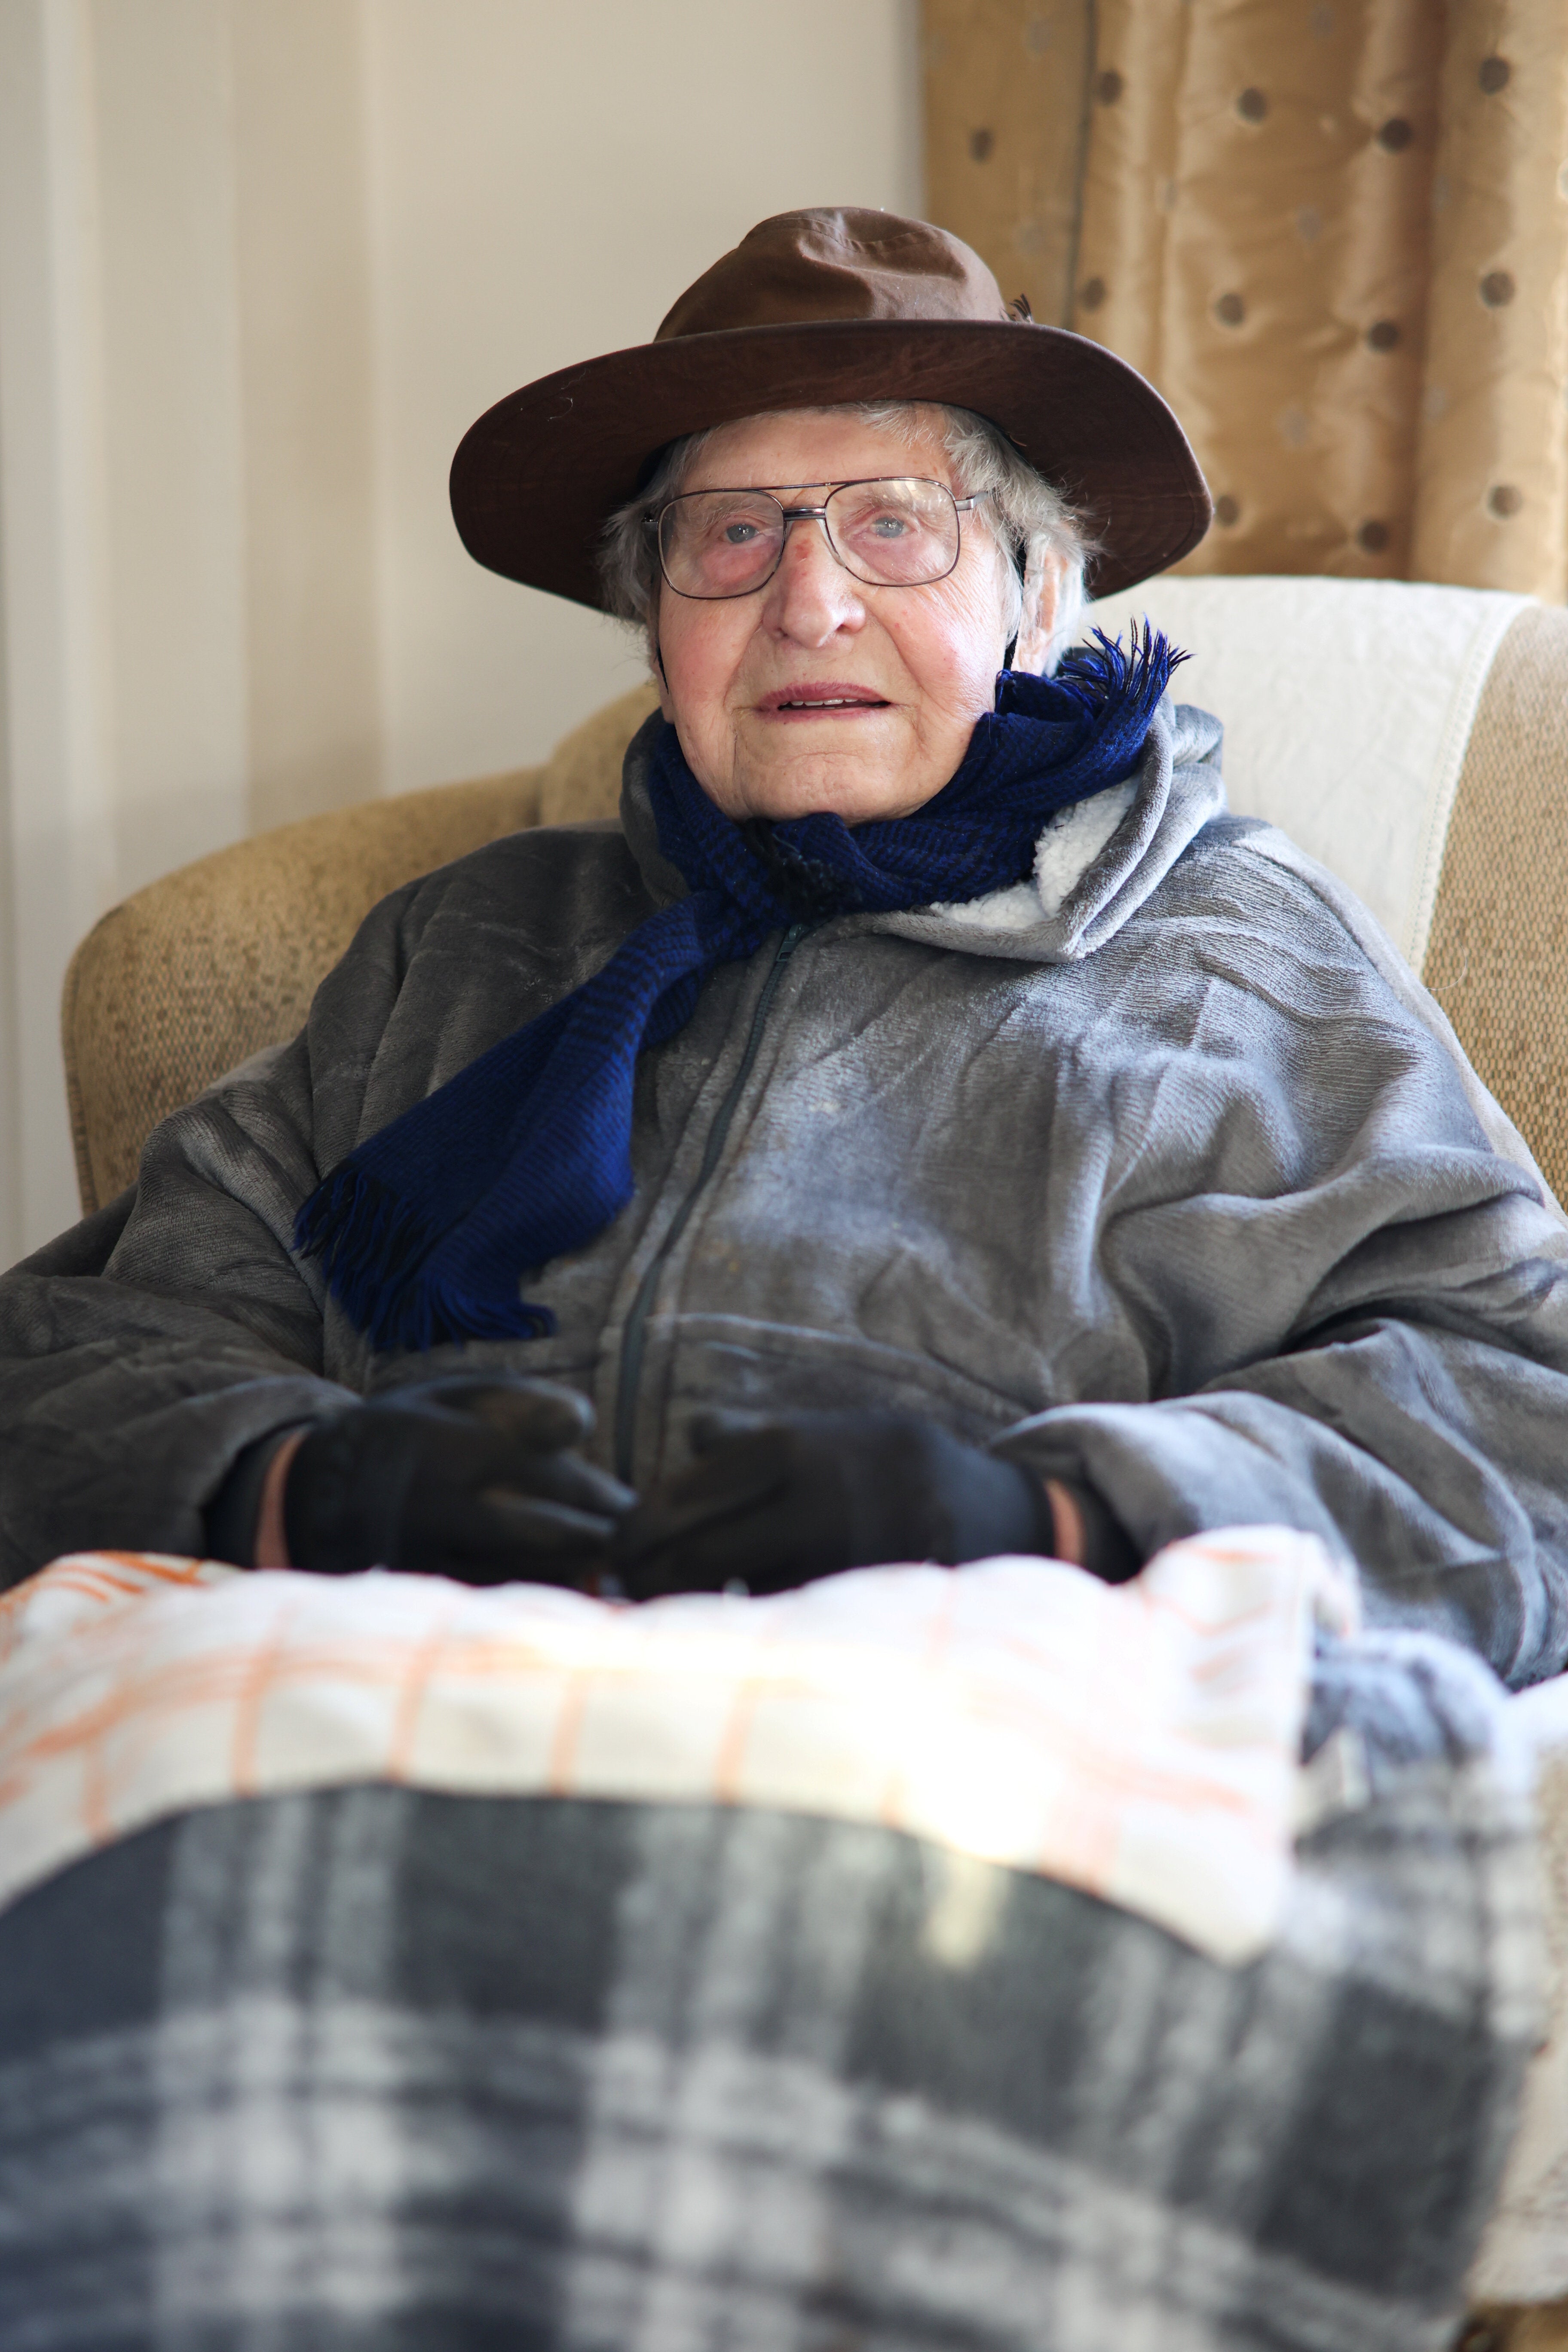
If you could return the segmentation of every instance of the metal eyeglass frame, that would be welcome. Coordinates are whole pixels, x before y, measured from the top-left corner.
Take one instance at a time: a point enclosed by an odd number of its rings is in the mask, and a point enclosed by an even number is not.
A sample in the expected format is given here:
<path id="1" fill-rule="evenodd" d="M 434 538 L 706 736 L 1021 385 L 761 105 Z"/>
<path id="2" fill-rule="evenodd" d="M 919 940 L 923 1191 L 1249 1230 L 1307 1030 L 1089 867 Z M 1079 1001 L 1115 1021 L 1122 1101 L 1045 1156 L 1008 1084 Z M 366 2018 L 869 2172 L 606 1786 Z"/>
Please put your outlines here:
<path id="1" fill-rule="evenodd" d="M 802 519 L 820 521 L 827 546 L 839 566 L 864 585 L 899 588 L 931 585 L 951 575 L 961 557 L 963 545 L 961 526 L 952 561 L 944 571 L 918 582 L 872 581 L 849 564 L 835 541 L 827 516 L 827 507 L 839 491 L 883 481 L 920 481 L 946 492 L 957 519 L 973 511 L 979 499 L 994 495 L 994 488 L 985 488 L 959 499 L 948 485 L 931 477 L 864 477 L 833 483 L 822 506 L 785 507 L 774 488 L 753 486 L 715 486 L 710 489 L 680 493 L 666 501 L 655 515 L 645 518 L 644 529 L 653 539 L 661 575 L 671 591 L 689 601 L 735 601 L 758 593 L 771 582 L 781 566 L 791 524 Z M 748 588 L 721 595 L 700 595 L 679 588 L 668 573 L 662 541 L 662 524 L 667 512 L 688 498 L 731 495 L 767 497 L 778 507 L 783 522 L 777 553 L 768 572 Z M 788 490 L 816 486 L 804 484 L 777 486 Z"/>

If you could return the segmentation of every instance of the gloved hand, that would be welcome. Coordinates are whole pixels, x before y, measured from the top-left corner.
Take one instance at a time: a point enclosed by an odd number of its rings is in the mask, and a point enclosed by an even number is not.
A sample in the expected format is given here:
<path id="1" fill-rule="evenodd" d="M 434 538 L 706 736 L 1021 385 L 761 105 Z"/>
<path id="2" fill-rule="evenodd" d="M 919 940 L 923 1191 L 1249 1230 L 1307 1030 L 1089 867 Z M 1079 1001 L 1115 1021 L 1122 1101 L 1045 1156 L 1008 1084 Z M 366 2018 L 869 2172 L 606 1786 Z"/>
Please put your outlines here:
<path id="1" fill-rule="evenodd" d="M 595 1415 L 585 1398 L 554 1382 L 493 1376 L 448 1378 L 370 1399 L 311 1427 L 288 1466 L 282 1508 L 289 1557 L 296 1567 L 344 1573 L 372 1566 L 446 1574 L 482 1586 L 517 1580 L 575 1585 L 602 1564 L 616 1525 L 637 1497 L 574 1451 L 592 1432 Z"/>
<path id="2" fill-rule="evenodd" d="M 638 1601 L 673 1591 L 716 1591 L 739 1579 L 754 1593 L 780 1591 L 858 1565 L 927 1559 L 952 1565 L 1005 1552 L 1050 1553 L 1054 1517 L 1043 1486 L 1029 1472 L 965 1444 L 930 1420 L 889 1411 L 805 1412 L 771 1418 L 714 1412 L 695 1419 L 689 1435 L 697 1460 L 653 1490 L 620 1525 L 612 1551 L 613 1567 L 628 1596 Z"/>

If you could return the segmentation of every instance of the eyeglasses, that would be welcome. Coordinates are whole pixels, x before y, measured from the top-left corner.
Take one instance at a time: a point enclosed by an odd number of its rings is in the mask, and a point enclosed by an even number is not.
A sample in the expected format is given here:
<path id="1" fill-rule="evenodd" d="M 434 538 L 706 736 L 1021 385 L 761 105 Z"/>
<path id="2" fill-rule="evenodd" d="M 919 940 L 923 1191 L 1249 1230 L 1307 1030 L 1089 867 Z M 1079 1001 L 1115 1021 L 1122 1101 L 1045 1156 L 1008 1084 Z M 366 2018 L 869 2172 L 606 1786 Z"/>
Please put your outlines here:
<path id="1" fill-rule="evenodd" d="M 789 525 L 802 520 L 820 520 L 830 550 L 840 565 L 868 585 L 910 586 L 934 583 L 953 571 L 961 551 L 960 514 L 970 512 L 987 490 L 957 500 L 944 483 L 916 478 L 886 478 L 837 484 L 820 505 L 786 506 L 771 490 L 719 488 L 683 494 L 667 503 L 647 527 L 656 532 L 662 575 L 676 593 L 703 601 L 748 596 L 765 584 L 779 568 Z"/>

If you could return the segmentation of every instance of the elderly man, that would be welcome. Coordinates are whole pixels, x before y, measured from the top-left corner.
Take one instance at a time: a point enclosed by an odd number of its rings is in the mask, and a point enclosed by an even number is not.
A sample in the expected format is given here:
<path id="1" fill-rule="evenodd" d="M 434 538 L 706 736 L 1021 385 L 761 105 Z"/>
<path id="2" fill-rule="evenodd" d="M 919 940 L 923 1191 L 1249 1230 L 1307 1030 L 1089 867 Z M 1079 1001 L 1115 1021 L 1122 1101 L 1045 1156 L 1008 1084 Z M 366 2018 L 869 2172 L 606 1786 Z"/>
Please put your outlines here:
<path id="1" fill-rule="evenodd" d="M 1152 390 L 1105 351 L 1012 314 L 974 255 L 924 224 L 848 211 L 764 222 L 679 299 L 653 341 L 530 386 L 479 421 L 457 457 L 453 505 L 471 551 L 507 575 L 613 610 L 645 630 L 662 708 L 629 749 L 620 827 L 563 826 L 503 840 L 387 899 L 319 992 L 307 1029 L 168 1120 L 149 1142 L 136 1192 L 9 1275 L 1 1295 L 4 1574 L 13 1581 L 68 1547 L 132 1545 L 331 1571 L 382 1563 L 476 1579 L 617 1580 L 633 1597 L 738 1580 L 763 1591 L 859 1563 L 1037 1550 L 1121 1577 L 1181 1533 L 1247 1520 L 1316 1529 L 1360 1569 L 1373 1618 L 1455 1634 L 1516 1684 L 1559 1670 L 1568 1655 L 1568 1255 L 1561 1215 L 1410 973 L 1347 896 L 1279 835 L 1225 816 L 1215 721 L 1165 698 L 1168 647 L 1070 649 L 1083 588 L 1123 585 L 1181 557 L 1206 526 L 1207 495 L 1177 425 Z"/>

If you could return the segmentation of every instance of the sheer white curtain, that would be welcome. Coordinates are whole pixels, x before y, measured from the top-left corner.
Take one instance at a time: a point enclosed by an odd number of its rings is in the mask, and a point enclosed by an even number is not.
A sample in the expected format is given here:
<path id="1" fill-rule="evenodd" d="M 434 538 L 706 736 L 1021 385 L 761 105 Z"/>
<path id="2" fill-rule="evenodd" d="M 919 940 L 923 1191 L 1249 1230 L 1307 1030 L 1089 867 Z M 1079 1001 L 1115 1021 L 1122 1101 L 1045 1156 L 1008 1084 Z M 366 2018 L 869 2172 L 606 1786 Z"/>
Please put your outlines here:
<path id="1" fill-rule="evenodd" d="M 4 601 L 4 929 L 0 935 L 0 1253 L 6 1258 L 68 1223 L 76 1210 L 58 1044 L 58 985 L 72 948 L 106 907 L 154 876 L 269 822 L 375 791 L 379 785 L 367 225 L 357 1 L 0 0 L 0 589 Z"/>
<path id="2" fill-rule="evenodd" d="M 93 152 L 90 51 L 84 9 L 45 0 L 0 0 L 0 528 L 3 531 L 5 793 L 0 853 L 0 1246 L 7 1256 L 67 1222 L 74 1195 L 58 1042 L 58 982 L 70 949 L 109 900 L 116 867 L 111 784 L 108 583 L 103 472 L 102 366 L 96 158 Z"/>

